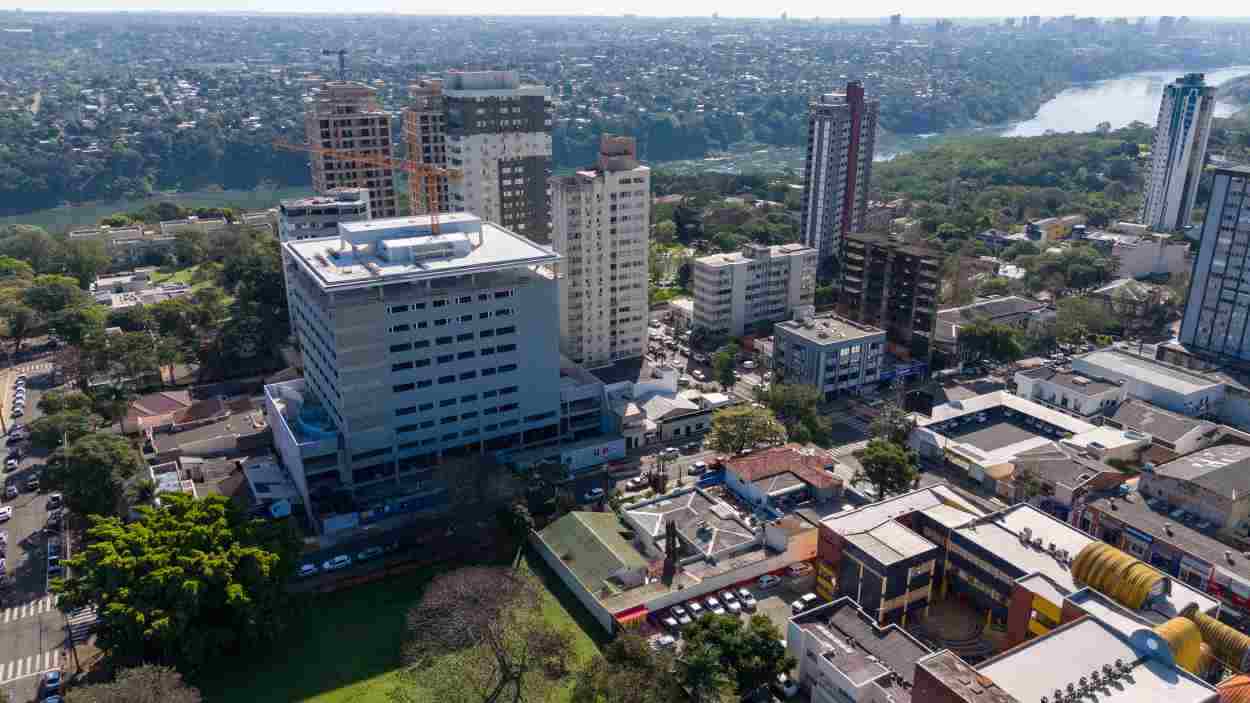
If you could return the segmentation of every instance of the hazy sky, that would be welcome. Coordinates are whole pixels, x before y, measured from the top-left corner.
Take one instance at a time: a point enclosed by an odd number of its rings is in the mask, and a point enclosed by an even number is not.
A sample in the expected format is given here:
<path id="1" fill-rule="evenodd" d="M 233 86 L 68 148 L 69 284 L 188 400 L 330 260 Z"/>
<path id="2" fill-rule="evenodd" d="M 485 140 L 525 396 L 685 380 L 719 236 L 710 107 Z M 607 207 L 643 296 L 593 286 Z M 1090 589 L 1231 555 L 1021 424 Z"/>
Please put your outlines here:
<path id="1" fill-rule="evenodd" d="M 459 15 L 480 14 L 615 15 L 631 12 L 642 15 L 675 16 L 709 15 L 714 11 L 725 17 L 736 16 L 776 17 L 785 10 L 792 17 L 879 17 L 896 11 L 912 17 L 999 17 L 1008 8 L 1015 15 L 1037 14 L 1051 16 L 1068 14 L 1130 17 L 1186 13 L 1193 17 L 1245 14 L 1244 5 L 1223 0 L 1199 0 L 1180 5 L 1160 0 L 1106 0 L 1096 3 L 1061 0 L 1054 2 L 1005 3 L 986 0 L 913 0 L 879 3 L 832 3 L 815 0 L 782 0 L 776 3 L 762 3 L 745 0 L 688 0 L 681 2 L 654 0 L 461 0 L 450 4 L 446 13 Z M 440 3 L 403 0 L 214 0 L 0 0 L 0 9 L 23 8 L 29 10 L 137 10 L 250 12 L 342 12 L 346 8 L 355 13 L 396 12 L 410 14 L 439 14 Z"/>

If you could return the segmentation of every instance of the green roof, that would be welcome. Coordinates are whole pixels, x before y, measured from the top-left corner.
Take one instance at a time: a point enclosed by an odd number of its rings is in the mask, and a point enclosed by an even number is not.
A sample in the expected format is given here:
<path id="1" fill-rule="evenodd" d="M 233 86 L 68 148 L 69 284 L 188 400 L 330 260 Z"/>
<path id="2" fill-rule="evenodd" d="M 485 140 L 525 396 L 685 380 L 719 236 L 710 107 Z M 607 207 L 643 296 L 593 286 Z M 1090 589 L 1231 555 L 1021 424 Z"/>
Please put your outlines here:
<path id="1" fill-rule="evenodd" d="M 572 572 L 590 593 L 597 594 L 609 578 L 623 569 L 647 568 L 648 561 L 620 532 L 625 528 L 615 513 L 571 512 L 544 528 L 539 534 L 543 541 Z"/>

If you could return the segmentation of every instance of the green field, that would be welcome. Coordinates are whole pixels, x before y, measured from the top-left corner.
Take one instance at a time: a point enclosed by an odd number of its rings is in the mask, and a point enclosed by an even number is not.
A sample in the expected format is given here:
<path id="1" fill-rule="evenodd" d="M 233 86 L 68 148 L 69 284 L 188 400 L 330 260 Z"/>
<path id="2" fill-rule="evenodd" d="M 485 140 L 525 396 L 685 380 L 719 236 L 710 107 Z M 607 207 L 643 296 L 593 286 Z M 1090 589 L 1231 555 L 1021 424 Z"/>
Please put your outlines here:
<path id="1" fill-rule="evenodd" d="M 317 703 L 388 703 L 388 693 L 397 682 L 405 614 L 437 571 L 430 569 L 337 593 L 310 595 L 293 627 L 265 651 L 220 661 L 196 680 L 207 703 L 246 703 L 301 701 Z M 531 557 L 520 567 L 534 572 L 547 587 L 543 614 L 573 632 L 578 666 L 597 651 L 597 643 L 578 621 L 588 618 L 578 605 L 540 561 Z"/>

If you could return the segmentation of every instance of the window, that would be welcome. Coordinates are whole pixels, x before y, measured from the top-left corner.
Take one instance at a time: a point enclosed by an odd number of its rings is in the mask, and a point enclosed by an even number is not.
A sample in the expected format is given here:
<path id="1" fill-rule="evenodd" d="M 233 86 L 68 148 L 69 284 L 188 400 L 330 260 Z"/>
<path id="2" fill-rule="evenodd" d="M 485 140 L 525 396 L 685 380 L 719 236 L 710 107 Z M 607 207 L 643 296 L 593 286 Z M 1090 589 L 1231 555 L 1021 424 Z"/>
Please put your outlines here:
<path id="1" fill-rule="evenodd" d="M 422 388 L 427 388 L 432 386 L 432 381 L 428 379 L 424 379 L 417 382 L 417 388 L 421 389 Z"/>
<path id="2" fill-rule="evenodd" d="M 482 396 L 485 400 L 485 398 L 492 398 L 497 396 L 497 390 L 490 390 L 483 392 Z M 487 374 L 482 374 L 485 375 Z"/>
<path id="3" fill-rule="evenodd" d="M 404 433 L 414 431 L 420 427 L 415 423 L 411 424 L 402 425 L 396 428 L 396 433 Z"/>
<path id="4" fill-rule="evenodd" d="M 415 389 L 415 383 L 407 383 L 393 386 L 393 393 L 400 393 L 410 391 Z"/>
<path id="5" fill-rule="evenodd" d="M 424 310 L 426 307 L 426 303 L 420 302 L 421 303 L 416 303 L 412 305 L 412 310 Z"/>
<path id="6" fill-rule="evenodd" d="M 422 413 L 433 409 L 434 405 L 432 402 L 427 402 L 419 404 L 419 409 Z"/>
<path id="7" fill-rule="evenodd" d="M 401 343 L 403 344 L 390 345 L 390 352 L 394 353 L 398 353 L 411 350 L 413 345 L 409 343 Z"/>
<path id="8" fill-rule="evenodd" d="M 483 330 L 479 332 L 479 338 L 487 338 L 495 336 L 495 331 L 491 329 L 486 329 L 488 330 Z"/>
<path id="9" fill-rule="evenodd" d="M 515 410 L 520 406 L 515 403 L 510 403 L 498 407 L 501 412 L 507 412 Z"/>
<path id="10" fill-rule="evenodd" d="M 517 364 L 509 364 L 498 367 L 498 372 L 501 374 L 513 372 L 517 369 Z"/>
<path id="11" fill-rule="evenodd" d="M 483 368 L 481 371 L 481 375 L 484 377 L 491 376 L 495 375 L 497 373 L 495 368 Z"/>
<path id="12" fill-rule="evenodd" d="M 414 368 L 414 362 L 409 361 L 407 362 L 398 363 L 392 365 L 392 372 L 397 372 Z"/>
<path id="13" fill-rule="evenodd" d="M 457 359 L 461 360 L 473 358 L 476 354 L 474 351 L 470 350 L 461 352 L 457 355 Z"/>
<path id="14" fill-rule="evenodd" d="M 444 434 L 441 439 L 445 442 L 453 440 L 457 438 L 458 433 L 452 432 L 453 433 Z"/>
<path id="15" fill-rule="evenodd" d="M 504 353 L 511 352 L 516 350 L 516 344 L 507 344 L 498 346 L 497 351 L 500 353 Z"/>
<path id="16" fill-rule="evenodd" d="M 499 412 L 498 408 L 494 407 L 489 407 L 491 408 L 486 408 L 483 412 L 484 415 L 493 415 Z"/>
<path id="17" fill-rule="evenodd" d="M 447 416 L 440 419 L 439 423 L 443 425 L 451 424 L 457 422 L 459 418 L 455 415 Z"/>
<path id="18" fill-rule="evenodd" d="M 406 323 L 405 324 L 397 325 L 388 328 L 388 331 L 392 333 L 407 332 L 411 330 L 411 325 Z"/>
<path id="19" fill-rule="evenodd" d="M 352 455 L 352 461 L 359 461 L 384 455 L 390 452 L 389 448 L 382 448 L 380 449 L 372 450 Z"/>
<path id="20" fill-rule="evenodd" d="M 461 296 L 457 298 L 456 302 L 459 304 L 467 304 L 473 302 L 473 298 L 470 294 L 469 296 Z"/>
<path id="21" fill-rule="evenodd" d="M 477 371 L 468 371 L 460 374 L 459 379 L 462 381 L 471 380 L 477 377 Z"/>
<path id="22" fill-rule="evenodd" d="M 388 312 L 392 314 L 398 314 L 406 312 L 410 309 L 408 305 L 397 305 L 388 307 Z"/>
<path id="23" fill-rule="evenodd" d="M 460 403 L 469 403 L 476 402 L 477 398 L 476 394 L 468 394 L 460 397 Z"/>
<path id="24" fill-rule="evenodd" d="M 444 399 L 439 402 L 439 407 L 447 407 L 455 405 L 457 401 L 455 398 L 447 398 L 449 399 Z"/>
<path id="25" fill-rule="evenodd" d="M 454 360 L 455 356 L 454 354 L 447 354 L 445 355 L 439 355 L 437 358 L 437 362 L 441 364 L 450 362 Z"/>
<path id="26" fill-rule="evenodd" d="M 416 367 L 425 367 L 430 366 L 431 362 L 429 358 L 424 358 L 415 361 L 414 363 Z"/>
<path id="27" fill-rule="evenodd" d="M 516 386 L 510 386 L 499 389 L 499 395 L 507 395 L 512 394 L 518 392 L 519 388 Z"/>
<path id="28" fill-rule="evenodd" d="M 479 412 L 473 411 L 461 414 L 461 420 L 469 420 L 477 418 Z"/>
<path id="29" fill-rule="evenodd" d="M 513 310 L 510 308 L 502 308 L 495 311 L 495 316 L 499 317 L 510 316 L 513 314 Z"/>
<path id="30" fill-rule="evenodd" d="M 500 299 L 512 297 L 514 291 L 510 290 L 502 290 L 494 292 L 494 296 L 496 299 Z"/>
<path id="31" fill-rule="evenodd" d="M 438 308 L 446 306 L 448 303 L 448 299 L 438 299 L 433 301 L 433 307 Z"/>
<path id="32" fill-rule="evenodd" d="M 437 382 L 441 385 L 452 383 L 456 380 L 454 375 L 440 376 Z"/>
<path id="33" fill-rule="evenodd" d="M 501 336 L 515 333 L 516 329 L 515 326 L 508 326 L 495 329 L 496 334 Z"/>
<path id="34" fill-rule="evenodd" d="M 441 336 L 435 339 L 435 343 L 438 345 L 447 345 L 453 343 L 453 337 L 449 336 Z"/>
<path id="35" fill-rule="evenodd" d="M 426 348 L 430 346 L 430 340 L 419 340 L 413 343 L 413 349 L 419 349 Z"/>
<path id="36" fill-rule="evenodd" d="M 467 323 L 473 321 L 474 317 L 471 313 L 469 314 L 462 315 L 457 319 L 461 323 Z"/>
<path id="37" fill-rule="evenodd" d="M 480 350 L 481 355 L 484 356 L 492 355 L 496 352 L 494 347 L 485 347 Z"/>
<path id="38" fill-rule="evenodd" d="M 428 326 L 428 321 L 419 321 L 417 324 L 417 329 L 427 329 L 429 325 Z"/>
<path id="39" fill-rule="evenodd" d="M 447 318 L 439 318 L 434 320 L 434 325 L 437 327 L 441 326 L 445 326 L 449 323 Z"/>
<path id="40" fill-rule="evenodd" d="M 479 314 L 479 318 L 480 320 L 484 320 L 489 318 L 491 314 L 490 312 L 480 312 Z"/>
<path id="41" fill-rule="evenodd" d="M 471 331 L 470 333 L 464 333 L 457 335 L 456 342 L 462 342 L 471 341 L 474 339 L 474 335 Z"/>
<path id="42" fill-rule="evenodd" d="M 432 420 L 429 420 L 421 422 L 421 428 L 426 429 L 433 428 L 436 423 Z"/>
<path id="43" fill-rule="evenodd" d="M 415 406 L 407 406 L 409 407 L 400 408 L 395 410 L 396 416 L 401 416 L 413 414 L 417 411 Z"/>

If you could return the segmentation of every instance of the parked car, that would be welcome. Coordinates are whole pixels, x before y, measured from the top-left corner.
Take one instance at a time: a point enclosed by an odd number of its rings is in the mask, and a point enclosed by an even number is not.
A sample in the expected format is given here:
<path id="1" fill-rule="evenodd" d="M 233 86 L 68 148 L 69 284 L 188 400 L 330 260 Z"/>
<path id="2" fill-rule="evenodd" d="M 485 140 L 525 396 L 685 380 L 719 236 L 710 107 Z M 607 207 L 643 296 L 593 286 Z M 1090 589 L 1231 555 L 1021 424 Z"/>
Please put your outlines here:
<path id="1" fill-rule="evenodd" d="M 626 489 L 633 491 L 640 490 L 648 486 L 649 480 L 646 475 L 640 475 L 628 480 L 626 484 Z"/>
<path id="2" fill-rule="evenodd" d="M 670 631 L 675 631 L 679 629 L 679 624 L 676 618 L 670 616 L 663 619 L 661 623 L 664 627 Z"/>
<path id="3" fill-rule="evenodd" d="M 7 473 L 13 471 L 17 469 L 19 465 L 19 461 L 14 458 L 8 458 L 5 462 L 5 472 Z"/>
<path id="4" fill-rule="evenodd" d="M 761 575 L 758 580 L 759 588 L 762 590 L 766 590 L 774 588 L 780 585 L 781 579 L 775 575 L 769 574 Z"/>
<path id="5" fill-rule="evenodd" d="M 686 454 L 693 454 L 698 452 L 701 448 L 700 442 L 689 442 L 681 447 L 680 452 Z"/>
<path id="6" fill-rule="evenodd" d="M 380 546 L 373 546 L 360 551 L 357 555 L 356 560 L 359 562 L 365 562 L 377 558 L 383 554 L 383 548 Z"/>
<path id="7" fill-rule="evenodd" d="M 46 509 L 50 511 L 58 509 L 63 505 L 63 496 L 60 492 L 50 493 L 46 505 Z"/>
<path id="8" fill-rule="evenodd" d="M 38 491 L 40 488 L 40 479 L 38 475 L 31 475 L 26 482 L 26 487 L 27 491 L 34 492 Z"/>
<path id="9" fill-rule="evenodd" d="M 12 518 L 13 510 L 12 506 L 4 506 L 0 508 L 0 522 L 6 522 Z"/>
<path id="10" fill-rule="evenodd" d="M 590 503 L 602 500 L 606 494 L 603 488 L 599 487 L 596 487 L 587 492 L 583 497 L 583 502 Z"/>
<path id="11" fill-rule="evenodd" d="M 739 615 L 742 611 L 742 605 L 737 599 L 732 590 L 727 590 L 721 593 L 720 598 L 723 603 L 726 610 L 731 614 Z"/>
<path id="12" fill-rule="evenodd" d="M 742 363 L 743 368 L 747 370 L 752 370 L 756 368 L 756 364 L 754 361 L 748 360 Z"/>
<path id="13" fill-rule="evenodd" d="M 305 578 L 310 577 L 318 573 L 318 569 L 316 565 L 311 563 L 305 563 L 300 566 L 297 573 L 299 578 Z"/>
<path id="14" fill-rule="evenodd" d="M 14 409 L 11 414 L 11 417 L 18 418 L 23 417 L 24 413 L 23 409 L 19 407 Z"/>
<path id="15" fill-rule="evenodd" d="M 705 461 L 696 461 L 689 466 L 688 473 L 691 475 L 699 475 L 707 471 L 708 467 Z"/>
<path id="16" fill-rule="evenodd" d="M 705 375 L 700 369 L 696 369 L 691 372 L 691 376 L 695 379 L 699 381 L 703 381 L 705 379 Z"/>
<path id="17" fill-rule="evenodd" d="M 793 698 L 798 692 L 799 688 L 797 682 L 790 678 L 787 673 L 784 672 L 777 675 L 777 687 L 785 698 Z"/>
<path id="18" fill-rule="evenodd" d="M 43 674 L 40 683 L 40 695 L 45 696 L 60 694 L 62 683 L 62 675 L 60 670 L 54 669 Z"/>
<path id="19" fill-rule="evenodd" d="M 660 456 L 667 459 L 673 459 L 679 456 L 680 452 L 677 448 L 673 447 L 667 447 L 660 452 Z"/>
<path id="20" fill-rule="evenodd" d="M 792 614 L 797 614 L 801 613 L 816 606 L 820 602 L 819 597 L 812 593 L 808 593 L 791 603 Z"/>
<path id="21" fill-rule="evenodd" d="M 323 563 L 322 570 L 327 572 L 340 570 L 350 567 L 352 563 L 351 557 L 347 555 L 338 555 Z"/>
<path id="22" fill-rule="evenodd" d="M 4 496 L 6 500 L 13 499 L 19 495 L 19 491 L 16 485 L 10 483 L 5 490 Z"/>
<path id="23" fill-rule="evenodd" d="M 757 605 L 757 601 L 751 592 L 745 588 L 738 588 L 737 595 L 740 602 L 741 602 L 744 609 L 749 612 L 756 610 Z"/>
<path id="24" fill-rule="evenodd" d="M 708 596 L 705 600 L 706 608 L 713 613 L 719 615 L 724 615 L 726 612 L 718 599 L 714 596 Z"/>
<path id="25" fill-rule="evenodd" d="M 690 615 L 684 607 L 677 605 L 670 609 L 671 616 L 676 619 L 678 625 L 683 627 L 692 623 Z"/>
<path id="26" fill-rule="evenodd" d="M 669 634 L 665 634 L 654 640 L 656 646 L 660 649 L 670 649 L 676 646 L 676 638 Z"/>
<path id="27" fill-rule="evenodd" d="M 690 601 L 687 606 L 691 616 L 696 619 L 704 615 L 706 612 L 702 606 L 696 601 Z"/>
<path id="28" fill-rule="evenodd" d="M 787 567 L 787 575 L 792 578 L 799 578 L 807 575 L 812 572 L 812 566 L 806 562 L 798 562 L 792 564 Z"/>

